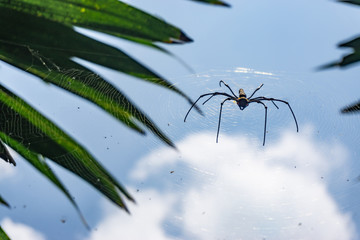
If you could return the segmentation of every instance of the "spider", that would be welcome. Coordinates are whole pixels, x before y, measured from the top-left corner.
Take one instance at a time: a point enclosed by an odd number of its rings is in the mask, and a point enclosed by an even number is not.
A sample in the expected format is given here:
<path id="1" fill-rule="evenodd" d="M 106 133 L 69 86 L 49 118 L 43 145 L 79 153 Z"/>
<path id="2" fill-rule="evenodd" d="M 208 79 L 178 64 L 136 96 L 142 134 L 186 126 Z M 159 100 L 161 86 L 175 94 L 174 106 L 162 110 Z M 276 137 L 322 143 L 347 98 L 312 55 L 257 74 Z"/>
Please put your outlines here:
<path id="1" fill-rule="evenodd" d="M 200 99 L 206 96 L 211 96 L 203 102 L 203 106 L 207 102 L 213 97 L 219 95 L 226 96 L 224 97 L 228 97 L 222 101 L 220 107 L 220 111 L 218 125 L 216 141 L 218 143 L 219 132 L 220 128 L 222 110 L 223 104 L 227 101 L 232 100 L 236 102 L 240 109 L 240 110 L 244 110 L 251 103 L 258 103 L 263 105 L 265 109 L 265 122 L 264 126 L 263 147 L 265 144 L 266 133 L 267 117 L 267 106 L 262 101 L 271 101 L 278 110 L 279 108 L 275 103 L 275 101 L 281 102 L 286 104 L 289 108 L 295 121 L 297 131 L 298 133 L 298 124 L 294 113 L 289 103 L 286 101 L 279 99 L 272 98 L 268 98 L 263 96 L 252 98 L 253 96 L 264 84 L 261 84 L 247 99 L 247 97 L 242 87 L 239 91 L 239 96 L 237 96 L 227 84 L 222 80 L 219 83 L 219 85 L 224 84 L 230 91 L 233 95 L 223 92 L 216 92 L 204 94 L 199 97 L 192 105 L 188 111 L 184 119 L 184 123 L 186 120 L 188 115 L 192 109 Z"/>

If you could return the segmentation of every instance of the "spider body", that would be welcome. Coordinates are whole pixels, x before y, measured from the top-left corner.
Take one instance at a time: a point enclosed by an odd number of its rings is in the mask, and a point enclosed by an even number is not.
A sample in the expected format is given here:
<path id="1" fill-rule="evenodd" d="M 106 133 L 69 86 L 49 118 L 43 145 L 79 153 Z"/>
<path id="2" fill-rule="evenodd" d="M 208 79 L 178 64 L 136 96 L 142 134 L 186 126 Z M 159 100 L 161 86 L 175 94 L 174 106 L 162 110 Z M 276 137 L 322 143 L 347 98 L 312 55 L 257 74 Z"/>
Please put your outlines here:
<path id="1" fill-rule="evenodd" d="M 236 101 L 238 106 L 239 106 L 240 110 L 244 110 L 249 104 L 249 101 L 246 99 L 240 99 L 240 98 Z"/>
<path id="2" fill-rule="evenodd" d="M 239 96 L 235 95 L 231 88 L 222 80 L 219 83 L 219 85 L 224 84 L 230 91 L 232 95 L 224 92 L 216 92 L 204 94 L 199 97 L 193 104 L 188 111 L 184 119 L 184 123 L 188 115 L 192 109 L 200 99 L 206 96 L 211 96 L 203 102 L 203 105 L 213 97 L 219 95 L 227 97 L 220 103 L 220 110 L 216 142 L 218 142 L 219 131 L 220 129 L 221 117 L 223 104 L 227 101 L 231 100 L 235 101 L 238 106 L 239 106 L 240 110 L 244 110 L 251 103 L 257 103 L 263 105 L 265 110 L 265 119 L 264 130 L 263 145 L 265 145 L 266 132 L 267 118 L 267 107 L 263 101 L 270 101 L 274 104 L 277 109 L 279 107 L 275 103 L 275 101 L 285 103 L 288 107 L 291 112 L 295 122 L 297 131 L 298 133 L 298 124 L 294 113 L 289 103 L 286 101 L 280 99 L 270 98 L 264 97 L 264 96 L 252 98 L 253 96 L 264 84 L 262 84 L 251 94 L 248 99 L 242 87 L 239 91 Z"/>

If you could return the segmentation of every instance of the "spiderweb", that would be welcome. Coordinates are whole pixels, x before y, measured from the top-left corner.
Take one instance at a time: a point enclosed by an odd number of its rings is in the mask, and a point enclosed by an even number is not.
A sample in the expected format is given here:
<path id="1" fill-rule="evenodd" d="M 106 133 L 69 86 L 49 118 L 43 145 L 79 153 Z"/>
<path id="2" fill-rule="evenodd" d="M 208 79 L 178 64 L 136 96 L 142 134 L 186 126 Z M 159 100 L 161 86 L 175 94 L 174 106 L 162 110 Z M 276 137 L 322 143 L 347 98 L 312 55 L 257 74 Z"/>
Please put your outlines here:
<path id="1" fill-rule="evenodd" d="M 333 135 L 331 130 L 341 121 L 353 121 L 349 118 L 339 114 L 339 110 L 346 101 L 333 98 L 321 93 L 323 85 L 316 82 L 313 75 L 281 73 L 283 72 L 260 71 L 253 69 L 238 67 L 226 70 L 216 69 L 206 72 L 170 78 L 175 85 L 186 92 L 195 100 L 202 94 L 216 91 L 230 93 L 225 86 L 219 87 L 219 81 L 224 80 L 237 95 L 239 89 L 243 88 L 248 96 L 263 82 L 264 86 L 254 95 L 282 99 L 289 102 L 301 126 L 311 122 L 315 124 L 319 133 Z M 215 140 L 219 117 L 220 103 L 224 99 L 221 95 L 214 97 L 203 106 L 206 97 L 197 103 L 204 113 L 204 117 L 192 109 L 185 123 L 181 123 L 190 107 L 176 101 L 171 94 L 159 93 L 158 102 L 163 109 L 156 114 L 157 120 L 168 119 L 164 125 L 169 124 L 175 133 L 167 133 L 173 138 L 177 138 L 177 132 L 193 132 L 210 131 L 214 133 Z M 264 108 L 258 104 L 253 104 L 241 111 L 234 102 L 230 101 L 223 106 L 220 134 L 235 134 L 241 133 L 246 135 L 250 138 L 261 140 L 263 134 L 264 116 Z M 287 129 L 296 131 L 294 120 L 288 107 L 282 103 L 278 103 L 279 110 L 270 102 L 265 102 L 268 107 L 267 140 L 271 141 L 271 138 L 276 138 L 282 130 Z M 350 132 L 354 130 L 350 122 L 343 126 Z M 335 86 L 330 84 L 327 91 L 336 92 Z M 352 135 L 352 141 L 360 140 L 357 135 Z M 334 121 L 324 121 L 324 117 Z M 306 109 L 306 115 L 301 113 Z M 347 98 L 345 91 L 343 95 Z"/>
<path id="2" fill-rule="evenodd" d="M 308 76 L 291 75 L 286 73 L 266 71 L 259 71 L 252 69 L 235 67 L 227 70 L 217 69 L 206 72 L 169 78 L 177 87 L 185 92 L 195 100 L 202 94 L 215 91 L 228 92 L 227 88 L 219 86 L 219 81 L 223 80 L 237 93 L 239 88 L 243 88 L 248 95 L 264 82 L 263 88 L 257 92 L 256 96 L 272 97 L 286 100 L 291 104 L 299 123 L 300 132 L 304 130 L 304 126 L 309 122 L 314 123 L 316 136 L 324 138 L 331 138 L 335 136 L 339 139 L 349 141 L 359 140 L 358 134 L 346 134 L 355 130 L 350 119 L 345 119 L 344 129 L 339 127 L 339 122 L 344 121 L 342 117 L 337 115 L 340 108 L 347 99 L 338 102 L 336 98 L 329 98 L 323 94 L 319 94 L 323 89 L 309 80 L 305 80 Z M 174 141 L 178 141 L 189 135 L 208 131 L 213 137 L 212 142 L 215 143 L 221 97 L 214 98 L 204 105 L 199 104 L 205 116 L 202 116 L 193 109 L 185 124 L 183 120 L 190 105 L 181 98 L 174 97 L 174 94 L 153 86 L 147 86 L 145 90 L 135 84 L 132 90 L 126 89 L 127 93 L 137 105 L 142 106 L 163 131 Z M 241 112 L 234 102 L 230 102 L 224 106 L 218 144 L 229 144 L 223 136 L 245 136 L 247 141 L 242 144 L 246 146 L 253 143 L 261 146 L 263 133 L 264 113 L 263 107 L 256 104 L 250 106 Z M 202 183 L 206 186 L 216 186 L 218 180 L 212 169 L 196 166 L 188 167 L 185 162 L 177 166 L 167 167 L 165 172 L 161 172 L 161 177 L 147 181 L 142 180 L 133 185 L 141 192 L 148 186 L 155 184 L 161 184 L 175 188 L 184 194 L 193 182 Z M 286 105 L 278 104 L 281 109 L 277 109 L 269 102 L 268 123 L 267 144 L 276 143 L 284 129 L 295 132 L 295 126 L 290 112 Z M 58 66 L 38 53 L 33 53 L 33 63 L 30 67 L 41 65 L 48 69 L 48 78 L 58 70 L 63 76 L 59 78 L 64 85 L 73 83 L 71 79 L 75 80 L 81 78 L 88 82 L 95 82 L 99 80 L 99 76 L 88 72 L 80 68 L 65 69 Z M 133 146 L 146 146 L 150 149 L 161 144 L 156 138 L 152 137 L 142 145 L 137 142 L 137 137 L 127 139 Z M 166 220 L 169 231 L 177 231 L 177 226 L 185 223 L 180 219 L 170 218 Z M 5 127 L 14 132 L 19 131 L 17 123 L 14 121 Z M 33 128 L 32 132 L 40 138 L 44 139 L 44 133 Z M 264 206 L 260 201 L 255 214 L 262 214 Z M 296 222 L 296 228 L 303 225 L 301 218 L 295 218 L 290 220 Z M 332 92 L 336 90 L 334 86 L 328 86 L 327 91 Z M 228 160 L 225 154 L 221 157 L 225 165 Z M 338 194 L 338 198 L 345 198 L 345 192 Z M 207 211 L 201 211 L 199 215 L 206 215 Z M 74 161 L 71 167 L 78 169 Z M 268 236 L 274 229 L 268 228 Z M 345 134 L 350 136 L 350 140 L 346 140 Z M 163 155 L 159 153 L 157 158 L 161 159 Z M 179 206 L 178 212 L 180 216 L 182 210 Z M 355 168 L 358 164 L 351 162 Z M 284 219 L 289 215 L 283 213 Z M 142 152 L 134 154 L 138 157 Z M 333 119 L 327 122 L 323 119 Z M 186 203 L 192 201 L 187 198 Z M 286 201 L 280 203 L 287 205 Z M 242 207 L 247 207 L 244 202 Z M 172 180 L 168 181 L 171 175 Z M 94 152 L 98 151 L 95 147 Z"/>
<path id="3" fill-rule="evenodd" d="M 194 101 L 201 95 L 205 93 L 220 92 L 231 93 L 225 86 L 219 87 L 219 81 L 223 80 L 231 87 L 235 94 L 238 94 L 239 89 L 243 88 L 248 96 L 262 83 L 265 85 L 257 92 L 255 96 L 273 97 L 289 101 L 292 107 L 296 110 L 296 105 L 284 92 L 287 88 L 286 84 L 282 86 L 282 77 L 281 73 L 262 72 L 251 69 L 238 67 L 230 70 L 215 70 L 171 79 L 179 88 L 184 90 L 191 95 Z M 214 133 L 215 140 L 219 118 L 220 104 L 224 99 L 223 95 L 214 97 L 204 105 L 201 104 L 208 98 L 204 97 L 197 103 L 205 115 L 203 116 L 193 110 L 189 114 L 186 123 L 180 123 L 179 119 L 183 121 L 186 113 L 190 106 L 180 105 L 176 103 L 171 95 L 162 95 L 159 101 L 164 103 L 164 107 L 167 111 L 169 121 L 175 121 L 177 124 L 168 123 L 174 128 L 178 127 L 178 133 L 182 128 L 183 132 L 190 131 L 198 132 L 205 131 L 210 131 Z M 243 111 L 241 111 L 234 101 L 229 101 L 223 105 L 220 133 L 221 140 L 221 133 L 228 134 L 236 134 L 241 133 L 246 135 L 251 139 L 261 139 L 263 133 L 264 119 L 265 115 L 263 106 L 256 104 L 252 104 Z M 282 128 L 285 122 L 286 126 L 292 127 L 296 130 L 291 113 L 286 105 L 279 103 L 279 110 L 271 102 L 267 103 L 268 109 L 268 126 L 267 131 L 269 135 L 276 134 L 280 128 Z M 298 94 L 297 90 L 294 94 Z"/>
<path id="4" fill-rule="evenodd" d="M 268 130 L 265 147 L 261 146 L 263 133 L 264 109 L 256 104 L 251 105 L 242 112 L 232 101 L 224 106 L 218 145 L 215 143 L 221 97 L 214 98 L 204 105 L 199 104 L 204 113 L 204 117 L 192 110 L 184 124 L 183 119 L 190 106 L 166 94 L 155 95 L 156 106 L 151 111 L 166 129 L 166 133 L 179 144 L 180 152 L 172 154 L 160 147 L 139 161 L 137 167 L 133 172 L 134 180 L 133 184 L 139 193 L 137 198 L 153 196 L 151 190 L 158 189 L 162 194 L 175 194 L 176 203 L 167 209 L 170 213 L 162 223 L 171 236 L 182 238 L 195 238 L 220 237 L 234 239 L 244 236 L 257 236 L 264 239 L 277 239 L 282 236 L 302 236 L 317 230 L 311 228 L 318 225 L 317 216 L 321 219 L 329 219 L 324 212 L 316 212 L 320 205 L 324 207 L 335 204 L 328 209 L 337 209 L 335 215 L 340 216 L 340 224 L 326 220 L 323 224 L 331 226 L 342 226 L 337 230 L 347 232 L 343 226 L 351 226 L 346 217 L 346 211 L 358 212 L 360 207 L 352 199 L 351 194 L 355 188 L 357 172 L 348 169 L 359 169 L 356 153 L 357 147 L 347 142 L 358 141 L 359 130 L 354 126 L 356 119 L 345 118 L 338 112 L 347 99 L 329 98 L 327 93 L 341 93 L 336 91 L 336 85 L 325 86 L 315 82 L 316 76 L 309 74 L 274 72 L 235 67 L 227 70 L 215 69 L 207 72 L 170 78 L 172 82 L 189 94 L 195 100 L 202 94 L 216 91 L 229 92 L 225 87 L 219 87 L 219 81 L 224 80 L 236 94 L 239 88 L 243 88 L 248 95 L 264 82 L 262 89 L 257 92 L 256 96 L 272 97 L 288 101 L 293 109 L 299 124 L 299 133 L 296 133 L 296 127 L 290 111 L 285 104 L 278 104 L 279 110 L 268 101 Z M 262 170 L 262 163 L 268 166 Z"/>

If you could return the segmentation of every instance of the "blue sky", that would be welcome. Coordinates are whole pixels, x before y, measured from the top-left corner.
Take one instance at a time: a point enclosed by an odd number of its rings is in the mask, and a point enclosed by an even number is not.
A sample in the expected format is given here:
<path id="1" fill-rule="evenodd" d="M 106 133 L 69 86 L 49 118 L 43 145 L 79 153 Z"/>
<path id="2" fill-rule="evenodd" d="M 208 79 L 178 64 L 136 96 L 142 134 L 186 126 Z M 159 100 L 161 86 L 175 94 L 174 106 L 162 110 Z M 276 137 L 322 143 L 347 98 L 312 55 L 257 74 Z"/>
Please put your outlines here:
<path id="1" fill-rule="evenodd" d="M 263 82 L 263 87 L 257 94 L 289 101 L 298 119 L 300 132 L 296 133 L 294 121 L 286 105 L 279 105 L 279 110 L 269 104 L 267 143 L 262 147 L 264 109 L 259 105 L 252 105 L 240 112 L 235 104 L 229 103 L 224 108 L 219 143 L 215 143 L 220 98 L 215 98 L 203 106 L 204 118 L 193 110 L 184 124 L 183 117 L 190 106 L 185 100 L 175 94 L 133 78 L 75 59 L 98 72 L 127 94 L 139 106 L 175 141 L 179 151 L 171 150 L 149 133 L 146 137 L 136 134 L 96 107 L 37 79 L 15 70 L 1 61 L 2 83 L 26 99 L 65 129 L 88 149 L 131 191 L 137 201 L 136 205 L 129 204 L 132 215 L 125 214 L 82 181 L 54 165 L 54 169 L 71 192 L 92 228 L 87 231 L 69 202 L 61 193 L 14 153 L 18 166 L 14 168 L 0 161 L 1 172 L 0 183 L 2 196 L 11 203 L 13 209 L 0 208 L 0 225 L 15 239 L 79 239 L 83 240 L 116 239 L 191 239 L 358 239 L 360 225 L 359 216 L 360 206 L 357 202 L 360 186 L 356 179 L 360 174 L 358 156 L 359 128 L 359 115 L 339 115 L 340 108 L 357 100 L 359 67 L 355 66 L 345 70 L 336 69 L 318 72 L 315 68 L 338 58 L 348 51 L 336 49 L 335 45 L 360 33 L 354 22 L 360 21 L 359 8 L 331 1 L 252 1 L 230 2 L 233 6 L 229 9 L 209 6 L 188 1 L 131 1 L 129 3 L 153 14 L 182 29 L 196 41 L 190 44 L 172 46 L 162 45 L 192 68 L 192 73 L 173 57 L 121 40 L 79 29 L 80 31 L 120 48 L 164 76 L 194 99 L 203 93 L 227 90 L 218 85 L 219 80 L 225 80 L 236 92 L 242 87 L 249 94 Z"/>

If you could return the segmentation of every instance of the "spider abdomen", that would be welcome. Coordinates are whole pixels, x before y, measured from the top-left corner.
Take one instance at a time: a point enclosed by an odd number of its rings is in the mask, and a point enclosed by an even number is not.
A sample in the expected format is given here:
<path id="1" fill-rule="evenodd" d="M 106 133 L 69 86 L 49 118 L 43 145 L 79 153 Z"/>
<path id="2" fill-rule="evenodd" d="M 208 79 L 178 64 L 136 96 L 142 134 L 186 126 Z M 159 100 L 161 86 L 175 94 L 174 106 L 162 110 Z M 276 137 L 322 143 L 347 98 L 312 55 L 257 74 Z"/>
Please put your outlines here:
<path id="1" fill-rule="evenodd" d="M 244 97 L 239 97 L 241 98 L 238 98 L 236 102 L 240 109 L 241 110 L 245 109 L 249 104 L 249 100 L 248 99 Z"/>

